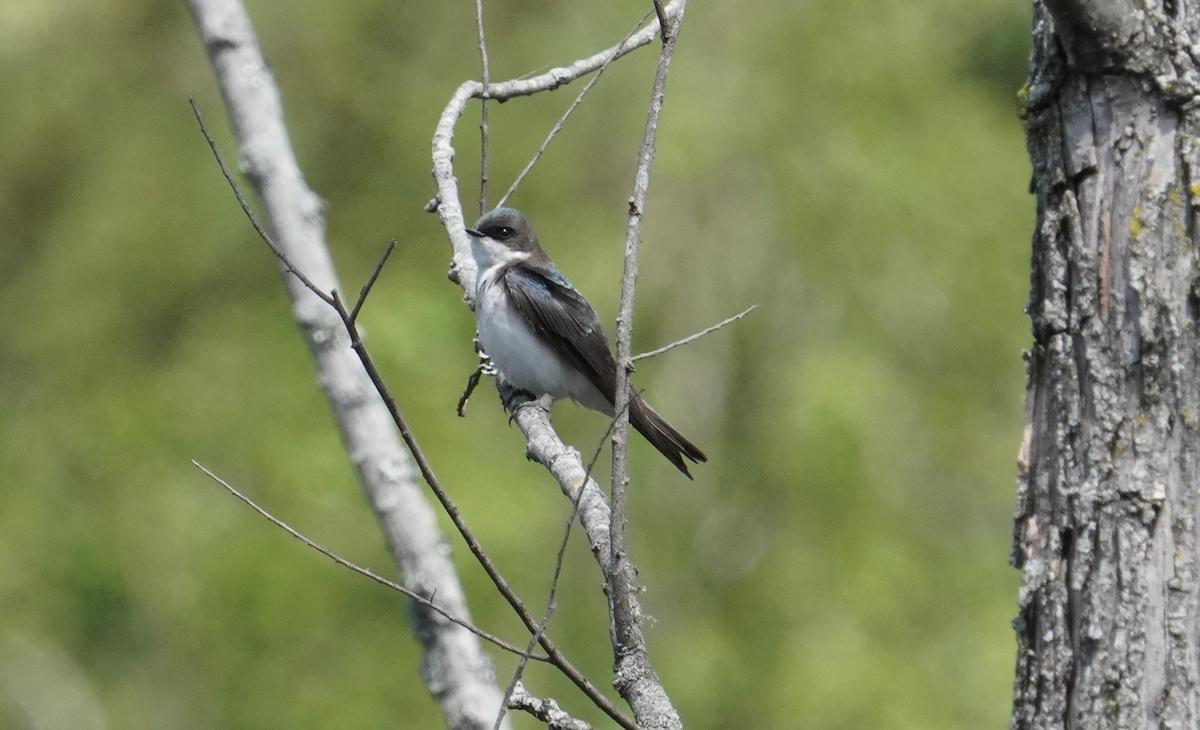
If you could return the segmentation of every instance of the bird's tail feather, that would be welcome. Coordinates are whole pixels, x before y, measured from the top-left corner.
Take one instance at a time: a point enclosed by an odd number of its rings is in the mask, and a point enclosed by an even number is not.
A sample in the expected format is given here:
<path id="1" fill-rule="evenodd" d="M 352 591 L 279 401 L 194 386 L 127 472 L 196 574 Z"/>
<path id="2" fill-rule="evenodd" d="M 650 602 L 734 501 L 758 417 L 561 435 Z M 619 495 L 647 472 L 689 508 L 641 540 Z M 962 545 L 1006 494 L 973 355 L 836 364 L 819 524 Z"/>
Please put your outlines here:
<path id="1" fill-rule="evenodd" d="M 683 457 L 695 463 L 708 461 L 706 456 L 651 408 L 639 395 L 635 394 L 630 403 L 630 423 L 638 431 L 658 450 L 688 478 L 692 478 Z"/>

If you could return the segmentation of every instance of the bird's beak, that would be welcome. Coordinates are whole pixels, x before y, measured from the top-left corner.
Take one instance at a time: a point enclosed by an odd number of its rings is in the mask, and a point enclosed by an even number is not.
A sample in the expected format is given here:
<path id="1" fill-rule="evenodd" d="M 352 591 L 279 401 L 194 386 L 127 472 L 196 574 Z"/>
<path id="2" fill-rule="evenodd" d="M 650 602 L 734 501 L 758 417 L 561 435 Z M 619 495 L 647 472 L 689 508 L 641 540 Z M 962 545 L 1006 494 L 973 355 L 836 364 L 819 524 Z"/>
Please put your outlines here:
<path id="1" fill-rule="evenodd" d="M 464 229 L 470 236 L 481 239 L 485 237 L 481 232 L 475 229 L 469 227 Z"/>

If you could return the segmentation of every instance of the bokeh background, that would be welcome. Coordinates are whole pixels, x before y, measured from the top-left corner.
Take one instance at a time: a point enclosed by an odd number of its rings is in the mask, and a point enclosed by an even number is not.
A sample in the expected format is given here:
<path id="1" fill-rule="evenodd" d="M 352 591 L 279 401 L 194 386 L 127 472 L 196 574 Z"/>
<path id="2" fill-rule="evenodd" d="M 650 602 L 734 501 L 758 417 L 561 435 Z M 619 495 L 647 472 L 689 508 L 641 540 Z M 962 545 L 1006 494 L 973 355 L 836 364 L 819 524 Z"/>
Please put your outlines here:
<path id="1" fill-rule="evenodd" d="M 1007 728 L 1017 573 L 1007 566 L 1016 452 L 1021 426 L 1031 201 L 1029 170 L 1014 100 L 1027 63 L 1028 10 L 1021 0 L 719 0 L 692 3 L 672 70 L 649 199 L 634 346 L 647 351 L 758 303 L 744 322 L 639 366 L 635 381 L 655 406 L 711 456 L 690 484 L 636 438 L 630 527 L 656 666 L 689 728 Z M 184 4 L 168 0 L 0 0 L 0 727 L 44 730 L 441 727 L 442 721 L 421 680 L 403 599 L 332 564 L 257 517 L 188 463 L 197 458 L 330 549 L 389 575 L 394 572 L 336 434 L 269 256 L 239 212 L 193 121 L 186 98 L 195 95 L 230 158 L 235 154 L 214 82 Z M 522 442 L 486 383 L 463 420 L 453 410 L 472 365 L 473 318 L 445 276 L 450 250 L 436 217 L 421 211 L 434 192 L 428 146 L 436 117 L 460 80 L 480 76 L 471 1 L 249 0 L 249 8 L 282 90 L 295 147 L 311 186 L 328 202 L 329 241 L 347 289 L 363 282 L 389 237 L 401 242 L 363 316 L 371 348 L 435 467 L 498 564 L 529 602 L 542 606 L 568 507 L 548 475 L 522 457 Z M 650 46 L 612 66 L 515 198 L 558 263 L 610 324 L 615 314 L 627 200 L 657 53 Z M 613 44 L 650 3 L 487 0 L 485 10 L 494 80 L 543 71 Z M 598 685 L 607 686 L 611 661 L 598 572 L 580 540 L 570 548 L 552 635 Z M 524 164 L 579 86 L 492 107 L 494 201 Z M 455 551 L 478 624 L 521 642 L 519 625 L 456 540 Z M 526 685 L 603 728 L 610 725 L 568 683 L 534 666 Z M 590 454 L 606 426 L 601 416 L 562 403 L 554 414 L 564 438 Z M 458 173 L 469 212 L 477 195 L 477 106 L 458 128 Z M 513 658 L 493 653 L 504 682 Z"/>

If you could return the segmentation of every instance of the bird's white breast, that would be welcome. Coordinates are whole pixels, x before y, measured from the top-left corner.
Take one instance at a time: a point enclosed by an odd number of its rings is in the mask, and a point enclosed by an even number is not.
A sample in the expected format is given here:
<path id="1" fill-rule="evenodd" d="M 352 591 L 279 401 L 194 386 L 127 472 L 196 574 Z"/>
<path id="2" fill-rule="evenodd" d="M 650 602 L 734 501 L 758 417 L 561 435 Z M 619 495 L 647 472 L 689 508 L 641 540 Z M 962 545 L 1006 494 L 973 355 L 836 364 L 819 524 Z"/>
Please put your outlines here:
<path id="1" fill-rule="evenodd" d="M 528 254 L 511 250 L 490 239 L 472 239 L 472 250 L 478 269 L 475 304 L 479 340 L 485 352 L 508 381 L 515 387 L 538 396 L 548 394 L 556 399 L 569 398 L 587 407 L 611 414 L 612 407 L 586 377 L 572 367 L 565 365 L 561 359 L 533 330 L 527 321 L 511 304 L 504 283 L 499 280 L 507 264 L 524 260 Z"/>
<path id="2" fill-rule="evenodd" d="M 538 396 L 548 393 L 556 398 L 568 397 L 572 373 L 567 372 L 556 354 L 538 337 L 520 314 L 511 306 L 503 286 L 494 278 L 492 269 L 481 276 L 477 290 L 476 307 L 478 335 L 484 350 L 512 385 Z"/>

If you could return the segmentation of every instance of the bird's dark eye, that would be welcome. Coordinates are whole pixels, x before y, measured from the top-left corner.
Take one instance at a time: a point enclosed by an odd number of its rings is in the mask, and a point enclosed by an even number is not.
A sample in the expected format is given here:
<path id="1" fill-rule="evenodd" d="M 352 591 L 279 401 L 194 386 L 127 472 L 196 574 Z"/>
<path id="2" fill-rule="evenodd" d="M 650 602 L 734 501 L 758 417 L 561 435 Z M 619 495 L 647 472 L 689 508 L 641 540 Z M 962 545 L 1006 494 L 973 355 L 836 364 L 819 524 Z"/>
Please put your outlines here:
<path id="1" fill-rule="evenodd" d="M 515 232 L 513 228 L 507 226 L 503 226 L 498 230 L 498 234 L 500 238 L 505 239 L 509 238 L 513 236 Z"/>

